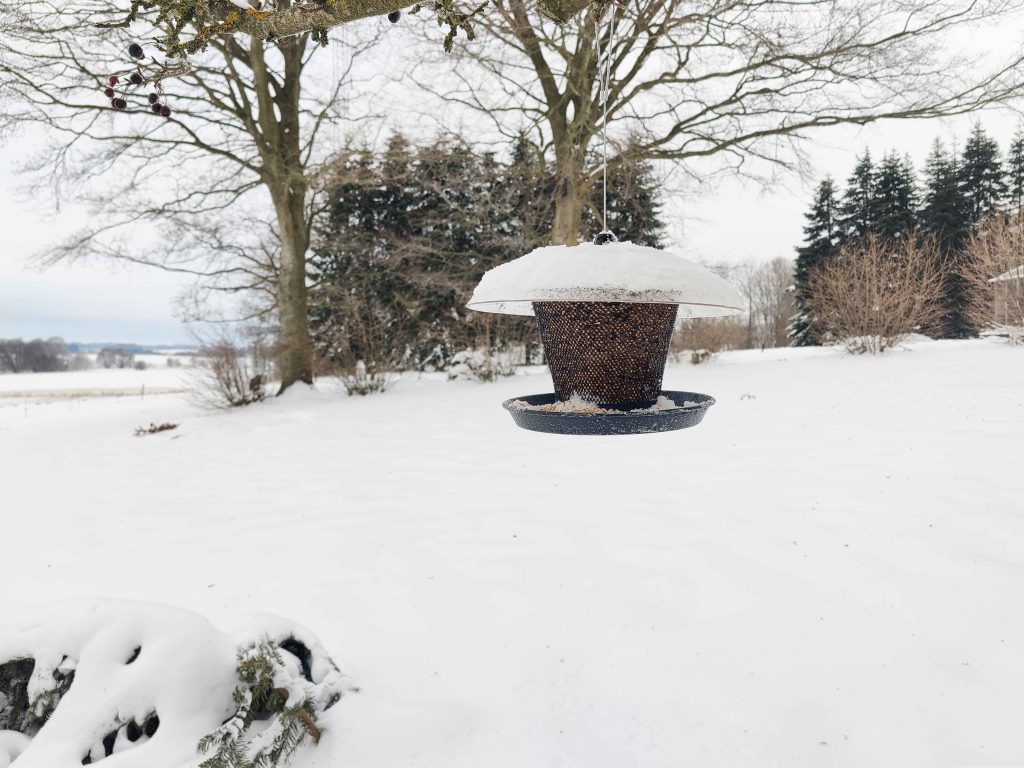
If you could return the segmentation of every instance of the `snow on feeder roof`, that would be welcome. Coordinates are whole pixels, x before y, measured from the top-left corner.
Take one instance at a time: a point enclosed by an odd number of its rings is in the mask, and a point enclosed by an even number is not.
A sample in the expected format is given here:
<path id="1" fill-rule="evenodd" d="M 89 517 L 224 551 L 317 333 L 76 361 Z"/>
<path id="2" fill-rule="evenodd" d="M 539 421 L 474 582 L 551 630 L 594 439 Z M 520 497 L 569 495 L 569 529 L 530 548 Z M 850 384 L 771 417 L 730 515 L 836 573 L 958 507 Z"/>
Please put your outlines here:
<path id="1" fill-rule="evenodd" d="M 1024 280 L 1024 265 L 1021 265 L 989 280 L 989 283 L 1003 282 L 1015 280 Z"/>
<path id="2" fill-rule="evenodd" d="M 626 242 L 610 242 L 600 245 L 588 243 L 575 246 L 549 246 L 539 248 L 526 255 L 489 270 L 480 282 L 466 306 L 477 311 L 518 315 L 534 315 L 533 302 L 618 302 L 652 304 L 675 304 L 679 306 L 678 317 L 717 317 L 742 313 L 743 299 L 731 285 L 708 269 L 670 252 Z"/>

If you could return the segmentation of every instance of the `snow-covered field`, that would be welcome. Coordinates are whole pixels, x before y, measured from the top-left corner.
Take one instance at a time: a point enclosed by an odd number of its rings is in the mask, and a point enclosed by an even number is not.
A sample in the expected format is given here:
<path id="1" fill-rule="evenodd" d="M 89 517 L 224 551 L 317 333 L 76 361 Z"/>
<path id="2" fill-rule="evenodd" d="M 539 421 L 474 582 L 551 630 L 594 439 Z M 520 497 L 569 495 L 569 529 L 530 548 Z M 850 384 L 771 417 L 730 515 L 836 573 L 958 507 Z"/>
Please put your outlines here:
<path id="1" fill-rule="evenodd" d="M 144 397 L 148 394 L 184 393 L 189 387 L 194 371 L 188 368 L 169 368 L 165 366 L 148 368 L 144 370 L 126 369 L 106 369 L 100 368 L 79 372 L 32 373 L 22 374 L 0 374 L 0 409 L 12 399 L 27 400 L 52 399 L 75 399 L 108 396 L 135 396 Z"/>
<path id="2" fill-rule="evenodd" d="M 225 413 L 202 412 L 178 394 L 76 399 L 0 398 L 0 507 L 2 511 L 0 615 L 12 621 L 29 605 L 76 596 L 103 595 L 169 603 L 201 612 L 218 624 L 241 612 L 271 611 L 310 626 L 360 692 L 348 695 L 324 717 L 328 730 L 319 748 L 303 752 L 302 768 L 730 768 L 782 766 L 1004 766 L 1024 763 L 1024 350 L 981 342 L 922 342 L 879 358 L 855 358 L 823 349 L 731 353 L 703 365 L 670 367 L 666 387 L 712 393 L 719 401 L 696 430 L 636 437 L 574 438 L 518 431 L 499 404 L 505 398 L 551 390 L 545 375 L 520 376 L 488 385 L 405 379 L 384 396 L 352 398 L 333 392 L 299 391 L 248 409 Z M 177 430 L 134 438 L 137 425 L 180 421 Z M 7 392 L 49 389 L 23 375 Z"/>

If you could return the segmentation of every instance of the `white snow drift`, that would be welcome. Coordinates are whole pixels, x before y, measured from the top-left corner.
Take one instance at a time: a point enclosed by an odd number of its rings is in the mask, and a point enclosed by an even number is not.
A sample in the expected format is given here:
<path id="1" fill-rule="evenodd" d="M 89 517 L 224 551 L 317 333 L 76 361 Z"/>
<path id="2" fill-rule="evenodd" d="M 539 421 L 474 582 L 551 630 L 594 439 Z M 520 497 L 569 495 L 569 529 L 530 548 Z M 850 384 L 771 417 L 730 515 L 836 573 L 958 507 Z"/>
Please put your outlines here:
<path id="1" fill-rule="evenodd" d="M 37 701 L 58 685 L 52 672 L 74 673 L 73 684 L 33 740 L 12 731 L 0 731 L 0 767 L 11 763 L 14 768 L 76 768 L 86 756 L 94 764 L 110 758 L 110 768 L 180 768 L 198 763 L 197 744 L 202 737 L 217 730 L 237 708 L 231 696 L 239 681 L 236 674 L 238 652 L 267 637 L 274 640 L 295 639 L 311 652 L 309 663 L 312 681 L 304 681 L 299 658 L 282 652 L 288 674 L 279 684 L 317 701 L 322 706 L 341 692 L 341 675 L 311 632 L 277 617 L 254 616 L 241 631 L 224 633 L 198 614 L 165 606 L 131 601 L 81 600 L 43 607 L 13 625 L 8 615 L 0 632 L 0 664 L 17 659 L 33 659 L 35 664 L 28 688 L 29 701 Z M 106 758 L 103 739 L 114 732 L 113 754 Z M 138 724 L 135 733 L 130 732 L 129 724 Z"/>

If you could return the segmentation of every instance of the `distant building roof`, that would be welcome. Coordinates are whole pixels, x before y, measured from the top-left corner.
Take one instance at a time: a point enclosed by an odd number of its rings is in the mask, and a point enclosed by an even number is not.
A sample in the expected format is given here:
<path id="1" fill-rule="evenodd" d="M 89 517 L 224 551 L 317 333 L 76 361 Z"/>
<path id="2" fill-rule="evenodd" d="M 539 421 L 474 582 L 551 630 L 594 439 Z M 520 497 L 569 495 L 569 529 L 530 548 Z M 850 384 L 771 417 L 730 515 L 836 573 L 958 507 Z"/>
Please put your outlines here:
<path id="1" fill-rule="evenodd" d="M 1021 265 L 989 280 L 991 283 L 1003 281 L 1018 280 L 1024 279 L 1024 265 Z"/>

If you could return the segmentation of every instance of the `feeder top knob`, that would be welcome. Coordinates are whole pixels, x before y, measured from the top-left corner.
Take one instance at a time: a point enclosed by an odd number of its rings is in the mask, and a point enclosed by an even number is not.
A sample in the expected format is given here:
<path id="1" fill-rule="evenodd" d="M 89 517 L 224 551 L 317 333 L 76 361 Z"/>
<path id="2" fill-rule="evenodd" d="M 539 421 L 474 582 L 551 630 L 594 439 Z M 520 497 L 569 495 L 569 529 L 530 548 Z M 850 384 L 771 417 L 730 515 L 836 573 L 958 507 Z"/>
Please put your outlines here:
<path id="1" fill-rule="evenodd" d="M 617 237 L 610 230 L 604 230 L 594 237 L 593 242 L 596 245 L 603 245 L 610 243 L 618 242 Z"/>

